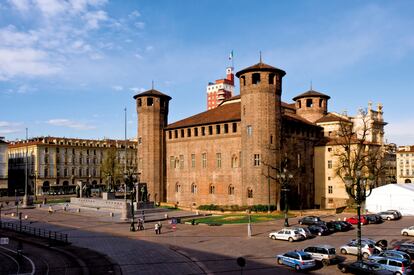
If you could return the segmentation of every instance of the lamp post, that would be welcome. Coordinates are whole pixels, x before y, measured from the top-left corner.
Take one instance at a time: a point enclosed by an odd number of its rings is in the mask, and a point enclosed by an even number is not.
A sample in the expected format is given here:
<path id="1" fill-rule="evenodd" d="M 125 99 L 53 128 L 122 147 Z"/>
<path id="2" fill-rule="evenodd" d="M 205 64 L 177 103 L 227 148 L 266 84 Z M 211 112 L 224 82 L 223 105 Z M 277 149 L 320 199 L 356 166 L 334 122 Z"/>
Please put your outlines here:
<path id="1" fill-rule="evenodd" d="M 38 173 L 36 169 L 33 173 L 32 175 L 31 173 L 31 178 L 34 179 L 33 187 L 35 200 L 37 200 L 37 188 L 36 184 L 37 180 L 37 173 Z"/>
<path id="2" fill-rule="evenodd" d="M 365 200 L 372 192 L 372 183 L 371 178 L 361 177 L 361 171 L 357 170 L 355 173 L 356 178 L 349 177 L 349 176 L 345 178 L 345 183 L 347 192 L 355 201 L 357 205 L 357 214 L 358 218 L 357 233 L 357 250 L 358 248 L 357 260 L 360 261 L 362 260 L 361 243 L 361 205 Z"/>
<path id="3" fill-rule="evenodd" d="M 284 195 L 284 220 L 285 218 L 284 225 L 285 227 L 289 227 L 288 216 L 288 203 L 287 194 L 290 190 L 289 188 L 289 184 L 293 178 L 293 175 L 290 173 L 288 173 L 286 168 L 285 167 L 282 171 L 277 173 L 276 176 L 280 183 L 282 188 L 281 189 Z"/>
<path id="4" fill-rule="evenodd" d="M 131 192 L 131 218 L 132 218 L 130 227 L 130 231 L 134 232 L 135 231 L 136 231 L 135 227 L 134 212 L 134 199 L 137 186 L 136 184 L 137 182 L 137 177 L 135 173 L 134 172 L 131 176 L 130 174 L 130 179 L 129 179 L 133 185 L 133 192 Z"/>

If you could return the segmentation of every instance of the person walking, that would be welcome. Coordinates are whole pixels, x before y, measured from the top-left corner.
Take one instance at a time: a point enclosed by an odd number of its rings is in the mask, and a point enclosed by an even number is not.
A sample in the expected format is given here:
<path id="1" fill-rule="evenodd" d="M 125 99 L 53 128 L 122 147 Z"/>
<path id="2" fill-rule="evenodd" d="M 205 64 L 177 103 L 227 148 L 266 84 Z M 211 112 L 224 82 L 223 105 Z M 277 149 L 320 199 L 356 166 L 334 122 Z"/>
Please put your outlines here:
<path id="1" fill-rule="evenodd" d="M 158 234 L 159 234 L 159 224 L 157 223 L 156 222 L 154 226 L 155 229 L 155 233 Z"/>
<path id="2" fill-rule="evenodd" d="M 158 234 L 161 234 L 162 225 L 160 220 L 158 223 Z"/>

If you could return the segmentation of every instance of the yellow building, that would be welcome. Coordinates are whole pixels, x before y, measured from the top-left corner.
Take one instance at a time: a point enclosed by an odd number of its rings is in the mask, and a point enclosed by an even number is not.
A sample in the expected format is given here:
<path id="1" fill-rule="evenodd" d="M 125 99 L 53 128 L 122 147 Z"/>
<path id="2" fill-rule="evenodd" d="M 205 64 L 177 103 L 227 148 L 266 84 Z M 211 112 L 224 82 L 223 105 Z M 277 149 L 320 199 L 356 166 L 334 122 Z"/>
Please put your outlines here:
<path id="1" fill-rule="evenodd" d="M 51 137 L 38 137 L 27 140 L 10 142 L 8 151 L 9 165 L 9 193 L 14 194 L 14 189 L 20 193 L 24 192 L 26 162 L 27 160 L 27 173 L 29 194 L 35 193 L 39 195 L 46 193 L 74 193 L 77 182 L 81 181 L 95 187 L 105 185 L 110 179 L 105 178 L 101 171 L 101 165 L 105 155 L 109 148 L 116 148 L 118 162 L 123 168 L 125 165 L 125 152 L 127 152 L 127 168 L 136 167 L 136 141 L 112 140 L 97 140 L 66 138 Z"/>
<path id="2" fill-rule="evenodd" d="M 5 142 L 3 137 L 0 137 L 0 195 L 1 195 L 7 191 L 8 185 L 8 159 L 7 152 L 8 146 L 7 142 Z"/>

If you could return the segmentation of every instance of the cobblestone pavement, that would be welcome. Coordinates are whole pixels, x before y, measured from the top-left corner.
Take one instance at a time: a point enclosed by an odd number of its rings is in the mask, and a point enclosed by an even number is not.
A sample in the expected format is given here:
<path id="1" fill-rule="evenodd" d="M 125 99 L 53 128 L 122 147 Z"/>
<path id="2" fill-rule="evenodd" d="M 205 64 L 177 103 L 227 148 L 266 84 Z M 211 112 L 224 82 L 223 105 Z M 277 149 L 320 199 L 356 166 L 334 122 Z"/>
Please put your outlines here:
<path id="1" fill-rule="evenodd" d="M 318 237 L 304 241 L 291 243 L 283 241 L 273 241 L 268 238 L 269 232 L 275 231 L 283 227 L 283 220 L 253 224 L 253 236 L 248 238 L 246 225 L 231 225 L 215 226 L 178 224 L 174 230 L 167 222 L 163 221 L 162 235 L 156 235 L 153 229 L 154 223 L 145 223 L 146 230 L 135 232 L 129 232 L 129 223 L 123 223 L 115 221 L 102 221 L 95 215 L 57 211 L 50 216 L 45 209 L 24 210 L 34 226 L 53 227 L 69 234 L 70 239 L 74 244 L 96 250 L 109 256 L 120 265 L 124 274 L 168 274 L 172 272 L 176 274 L 201 274 L 205 273 L 218 274 L 240 274 L 240 269 L 235 262 L 238 257 L 245 257 L 247 264 L 243 271 L 244 274 L 290 274 L 293 270 L 276 264 L 275 255 L 296 249 L 302 249 L 311 244 L 330 244 L 337 248 L 343 244 L 356 237 L 356 230 L 345 232 L 339 232 L 328 236 Z M 381 224 L 364 226 L 362 230 L 363 236 L 375 239 L 387 239 L 390 245 L 404 238 L 399 234 L 402 227 L 414 225 L 414 217 L 405 217 L 398 221 L 385 222 Z M 337 274 L 341 272 L 333 265 L 312 271 L 313 274 Z M 345 215 L 325 215 L 323 220 L 342 219 Z M 355 260 L 356 256 L 346 256 L 341 259 Z M 290 221 L 291 225 L 296 225 L 297 219 L 293 217 Z"/>

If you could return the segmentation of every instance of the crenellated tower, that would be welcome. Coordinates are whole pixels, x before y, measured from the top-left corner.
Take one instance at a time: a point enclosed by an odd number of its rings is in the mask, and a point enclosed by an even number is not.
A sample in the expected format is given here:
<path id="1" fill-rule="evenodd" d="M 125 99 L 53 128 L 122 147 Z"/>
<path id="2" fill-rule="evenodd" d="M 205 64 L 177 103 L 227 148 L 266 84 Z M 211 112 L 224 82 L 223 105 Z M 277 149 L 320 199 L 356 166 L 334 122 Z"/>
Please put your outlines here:
<path id="1" fill-rule="evenodd" d="M 167 125 L 170 96 L 164 94 L 156 90 L 152 89 L 133 96 L 136 101 L 138 120 L 138 147 L 137 151 L 138 157 L 138 171 L 140 174 L 140 182 L 147 184 L 148 192 L 151 201 L 159 202 L 166 200 L 166 183 L 165 185 L 166 171 L 165 163 L 166 155 L 166 150 L 164 133 L 164 129 Z"/>
<path id="2" fill-rule="evenodd" d="M 275 181 L 266 176 L 276 172 L 269 167 L 276 167 L 279 162 L 280 151 L 281 121 L 281 104 L 282 78 L 286 72 L 261 62 L 257 64 L 244 69 L 240 71 L 236 74 L 240 81 L 241 109 L 241 140 L 242 162 L 242 174 L 243 204 L 247 205 L 260 204 L 266 204 L 270 201 L 271 204 L 275 204 L 276 198 L 276 186 Z"/>

